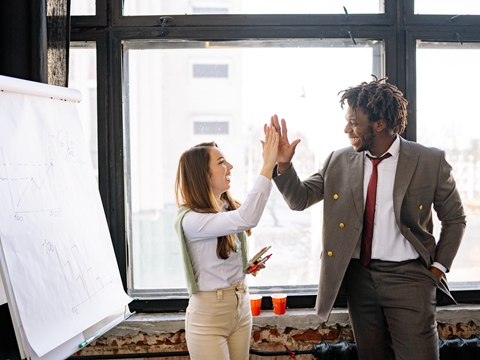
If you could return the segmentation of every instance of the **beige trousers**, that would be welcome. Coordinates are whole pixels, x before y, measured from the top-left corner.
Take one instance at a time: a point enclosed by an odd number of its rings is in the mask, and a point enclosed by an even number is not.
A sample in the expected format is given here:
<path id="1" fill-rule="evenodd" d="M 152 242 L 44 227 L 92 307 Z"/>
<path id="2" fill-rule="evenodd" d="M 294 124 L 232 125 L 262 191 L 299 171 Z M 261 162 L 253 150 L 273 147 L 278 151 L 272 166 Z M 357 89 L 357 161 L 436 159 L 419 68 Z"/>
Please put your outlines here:
<path id="1" fill-rule="evenodd" d="M 248 360 L 252 325 L 252 318 L 250 309 L 249 298 L 246 285 L 242 282 L 221 290 L 205 292 L 199 292 L 191 296 L 186 311 L 185 326 L 188 351 L 192 360 Z"/>

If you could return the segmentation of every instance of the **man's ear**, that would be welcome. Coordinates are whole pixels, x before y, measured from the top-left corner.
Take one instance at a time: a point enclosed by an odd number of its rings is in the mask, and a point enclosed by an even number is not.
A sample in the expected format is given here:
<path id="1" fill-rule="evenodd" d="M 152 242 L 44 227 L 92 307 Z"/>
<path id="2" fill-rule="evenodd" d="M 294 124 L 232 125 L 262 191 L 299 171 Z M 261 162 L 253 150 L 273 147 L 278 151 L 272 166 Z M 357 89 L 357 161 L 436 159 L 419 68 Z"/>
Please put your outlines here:
<path id="1" fill-rule="evenodd" d="M 378 132 L 380 132 L 386 129 L 387 127 L 387 123 L 385 119 L 380 119 L 375 122 L 374 129 Z"/>

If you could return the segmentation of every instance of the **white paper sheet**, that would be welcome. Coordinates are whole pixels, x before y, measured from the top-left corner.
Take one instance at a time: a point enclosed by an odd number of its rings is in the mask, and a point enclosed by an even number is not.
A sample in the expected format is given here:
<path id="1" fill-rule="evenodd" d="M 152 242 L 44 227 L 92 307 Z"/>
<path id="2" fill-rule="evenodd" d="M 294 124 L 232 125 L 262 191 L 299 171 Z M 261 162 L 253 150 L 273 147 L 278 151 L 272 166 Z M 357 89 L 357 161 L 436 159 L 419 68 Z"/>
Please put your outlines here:
<path id="1" fill-rule="evenodd" d="M 5 291 L 3 283 L 0 277 L 0 305 L 7 303 L 7 300 Z"/>
<path id="2" fill-rule="evenodd" d="M 55 349 L 61 344 L 77 337 L 83 331 L 132 300 L 124 292 L 93 169 L 85 142 L 75 102 L 13 92 L 3 91 L 0 95 L 0 196 L 0 235 L 12 286 L 24 331 L 30 345 L 39 358 Z"/>
<path id="3" fill-rule="evenodd" d="M 33 349 L 29 345 L 29 352 L 31 356 L 30 360 L 53 360 L 66 359 L 78 350 L 78 344 L 82 342 L 82 338 L 81 334 L 79 334 L 65 342 L 61 346 L 57 347 L 40 357 L 35 353 Z"/>

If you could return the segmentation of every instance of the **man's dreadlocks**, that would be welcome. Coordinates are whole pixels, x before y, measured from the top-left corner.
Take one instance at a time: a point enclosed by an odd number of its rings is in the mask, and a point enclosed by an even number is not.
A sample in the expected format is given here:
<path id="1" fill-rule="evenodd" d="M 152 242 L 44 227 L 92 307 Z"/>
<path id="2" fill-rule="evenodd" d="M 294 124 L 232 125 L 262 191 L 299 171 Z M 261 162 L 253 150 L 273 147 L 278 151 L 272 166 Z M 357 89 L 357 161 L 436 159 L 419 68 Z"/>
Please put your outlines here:
<path id="1" fill-rule="evenodd" d="M 358 85 L 339 92 L 343 93 L 340 102 L 342 110 L 346 101 L 353 111 L 361 107 L 366 113 L 370 121 L 376 121 L 383 118 L 387 122 L 387 127 L 392 135 L 403 133 L 407 124 L 407 107 L 408 101 L 403 97 L 403 93 L 395 86 L 385 82 L 388 78 L 384 78 L 378 79 L 375 75 L 371 75 L 376 79 L 368 83 L 364 82 Z"/>

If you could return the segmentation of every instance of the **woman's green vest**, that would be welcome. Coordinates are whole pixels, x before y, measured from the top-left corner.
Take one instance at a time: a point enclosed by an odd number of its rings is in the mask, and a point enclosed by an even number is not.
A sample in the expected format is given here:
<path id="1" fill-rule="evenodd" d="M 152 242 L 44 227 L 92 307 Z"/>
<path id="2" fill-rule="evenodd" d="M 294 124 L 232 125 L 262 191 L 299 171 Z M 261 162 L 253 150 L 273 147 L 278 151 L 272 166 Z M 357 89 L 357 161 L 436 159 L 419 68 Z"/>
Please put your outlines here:
<path id="1" fill-rule="evenodd" d="M 186 277 L 187 284 L 187 288 L 189 295 L 194 294 L 198 292 L 198 287 L 196 283 L 193 269 L 187 250 L 182 226 L 182 222 L 183 218 L 187 212 L 191 211 L 191 209 L 185 206 L 181 206 L 178 210 L 174 225 L 176 231 L 180 242 L 182 253 L 184 269 Z M 239 239 L 241 243 L 242 255 L 243 269 L 247 269 L 247 262 L 248 250 L 245 232 L 241 232 L 237 234 Z M 248 273 L 248 271 L 244 270 L 244 273 Z"/>

